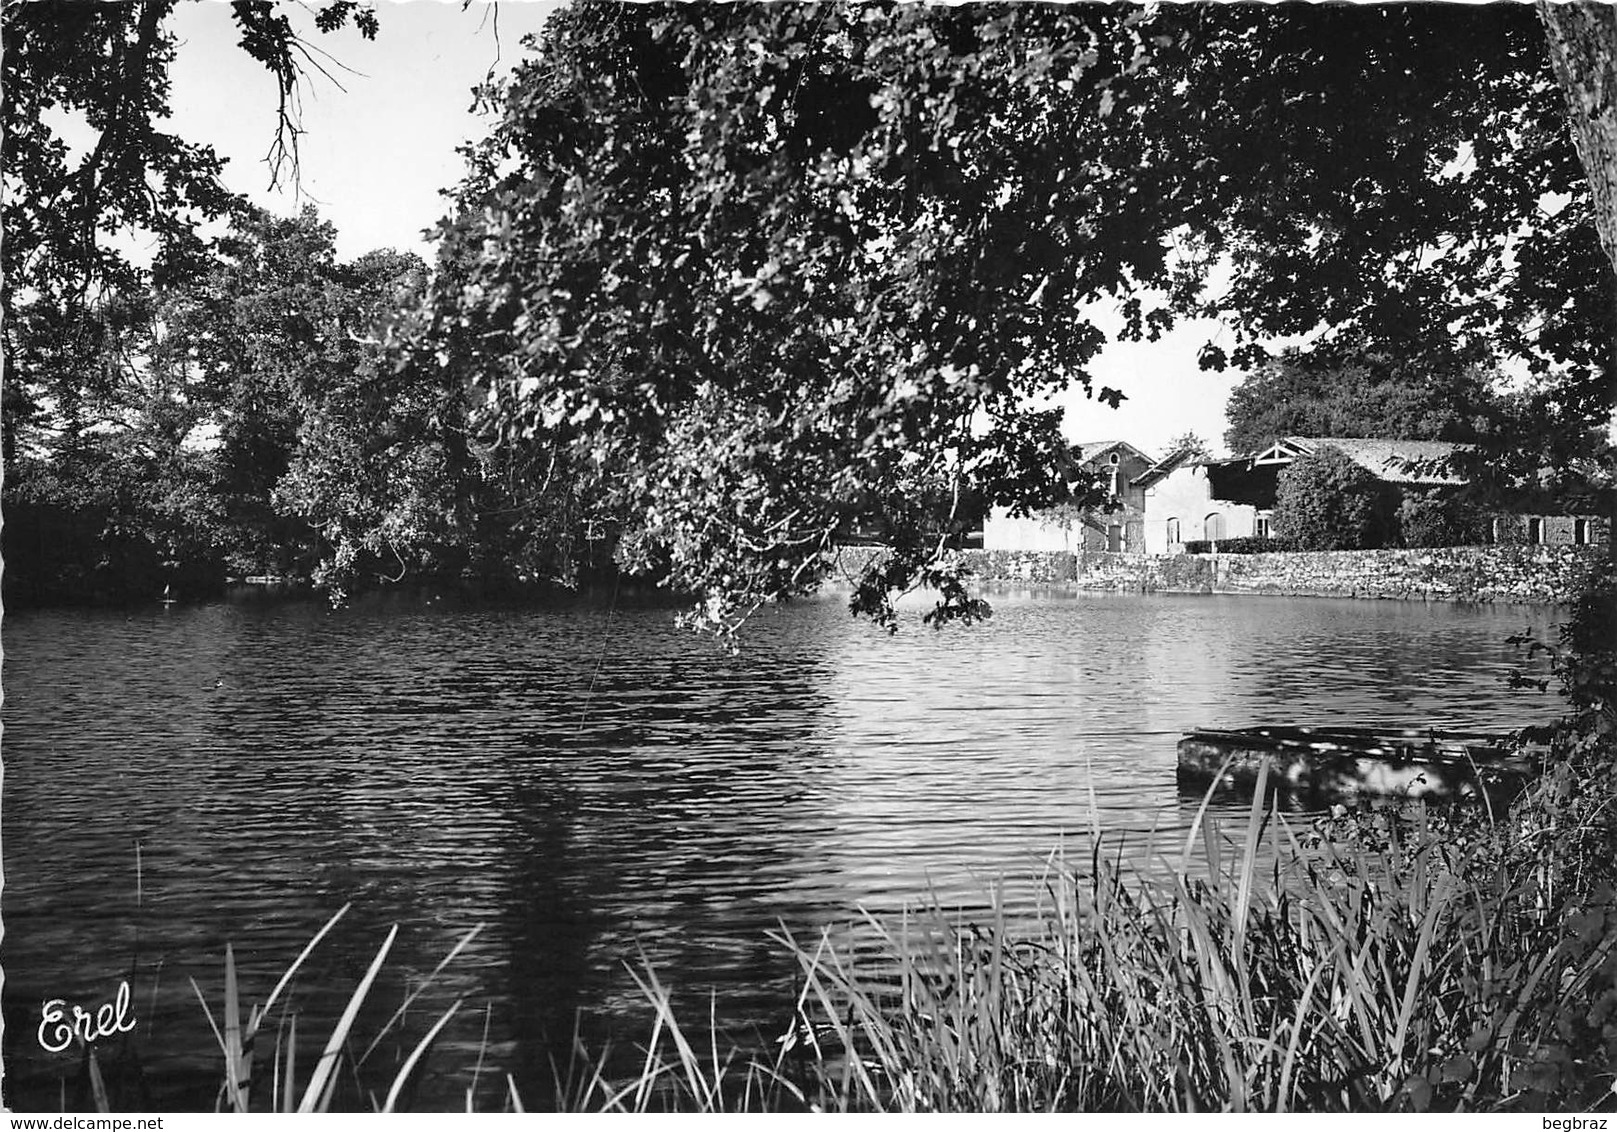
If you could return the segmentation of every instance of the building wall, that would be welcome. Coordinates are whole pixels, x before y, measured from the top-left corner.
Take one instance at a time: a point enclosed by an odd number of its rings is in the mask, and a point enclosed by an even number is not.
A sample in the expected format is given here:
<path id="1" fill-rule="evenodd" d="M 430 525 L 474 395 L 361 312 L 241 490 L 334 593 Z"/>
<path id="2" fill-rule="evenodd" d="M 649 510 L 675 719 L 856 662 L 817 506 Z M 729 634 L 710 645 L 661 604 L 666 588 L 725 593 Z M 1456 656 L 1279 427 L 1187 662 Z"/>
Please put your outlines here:
<path id="1" fill-rule="evenodd" d="M 1257 507 L 1213 499 L 1205 466 L 1191 464 L 1178 467 L 1145 491 L 1143 533 L 1145 553 L 1158 555 L 1182 552 L 1184 543 L 1208 538 L 1207 517 L 1215 513 L 1221 515 L 1224 521 L 1223 538 L 1247 537 L 1256 533 Z M 1169 524 L 1172 519 L 1178 519 L 1178 540 L 1170 540 Z"/>
<path id="2" fill-rule="evenodd" d="M 1075 517 L 1067 523 L 1040 517 L 1010 517 L 1007 507 L 995 507 L 985 519 L 983 530 L 983 550 L 988 551 L 1047 551 L 1074 553 L 1085 547 L 1084 536 L 1089 533 Z"/>
<path id="3" fill-rule="evenodd" d="M 1118 528 L 1118 537 L 1122 550 L 1133 553 L 1143 553 L 1144 527 L 1139 513 L 1095 511 L 1088 515 L 1107 529 L 1099 530 L 1076 518 L 1069 521 L 1040 517 L 1010 518 L 1006 509 L 997 508 L 984 521 L 982 549 L 991 551 L 1102 552 L 1111 550 L 1109 532 L 1114 525 Z"/>
<path id="4" fill-rule="evenodd" d="M 1492 519 L 1490 535 L 1493 541 L 1502 545 L 1609 545 L 1611 521 L 1604 516 L 1500 515 Z"/>
<path id="5" fill-rule="evenodd" d="M 1114 450 L 1119 457 L 1119 463 L 1115 465 L 1110 464 L 1111 452 L 1086 462 L 1087 466 L 1100 473 L 1105 487 L 1110 490 L 1111 484 L 1115 482 L 1116 488 L 1115 494 L 1124 507 L 1139 511 L 1143 509 L 1144 499 L 1142 489 L 1131 486 L 1132 482 L 1151 467 L 1150 463 L 1127 452 Z"/>

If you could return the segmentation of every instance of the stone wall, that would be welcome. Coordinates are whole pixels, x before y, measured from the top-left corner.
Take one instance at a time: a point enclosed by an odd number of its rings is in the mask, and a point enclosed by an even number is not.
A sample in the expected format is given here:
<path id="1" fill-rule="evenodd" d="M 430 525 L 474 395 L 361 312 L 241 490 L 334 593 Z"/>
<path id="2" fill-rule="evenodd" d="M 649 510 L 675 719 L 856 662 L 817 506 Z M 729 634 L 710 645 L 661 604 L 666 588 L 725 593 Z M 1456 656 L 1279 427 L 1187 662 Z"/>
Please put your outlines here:
<path id="1" fill-rule="evenodd" d="M 1088 552 L 1084 555 L 1055 551 L 1020 550 L 968 550 L 962 552 L 970 568 L 984 581 L 1042 585 L 1075 582 L 1079 557 L 1105 556 L 1103 552 Z M 833 584 L 851 584 L 871 561 L 887 553 L 886 548 L 877 546 L 859 546 L 839 548 L 834 557 L 835 566 L 828 580 Z M 1110 555 L 1121 559 L 1125 555 Z"/>
<path id="2" fill-rule="evenodd" d="M 1054 552 L 996 550 L 970 550 L 962 552 L 967 565 L 983 580 L 1041 585 L 1073 582 L 1077 580 L 1078 562 L 1091 558 L 1100 557 L 1124 558 L 1124 555 L 1093 551 L 1077 554 Z"/>
<path id="3" fill-rule="evenodd" d="M 965 552 L 968 563 L 985 583 L 1067 584 L 1082 588 L 1134 590 L 1139 592 L 1240 593 L 1521 603 L 1554 603 L 1568 600 L 1607 550 L 1600 546 L 1538 545 L 1221 555 L 1210 554 L 1149 556 L 1111 553 Z"/>

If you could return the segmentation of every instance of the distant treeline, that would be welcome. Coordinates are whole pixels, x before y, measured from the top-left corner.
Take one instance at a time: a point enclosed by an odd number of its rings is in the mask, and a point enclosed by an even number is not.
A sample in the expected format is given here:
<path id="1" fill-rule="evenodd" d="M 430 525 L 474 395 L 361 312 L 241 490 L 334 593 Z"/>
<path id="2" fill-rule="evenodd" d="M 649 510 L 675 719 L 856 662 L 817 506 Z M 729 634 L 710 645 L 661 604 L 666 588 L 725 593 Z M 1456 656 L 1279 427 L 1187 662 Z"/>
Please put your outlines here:
<path id="1" fill-rule="evenodd" d="M 477 435 L 460 383 L 411 362 L 389 339 L 425 284 L 427 266 L 415 255 L 378 250 L 348 264 L 337 261 L 334 229 L 307 209 L 293 219 L 245 212 L 202 268 L 67 311 L 36 301 L 9 330 L 15 363 L 4 390 L 4 591 L 8 604 L 148 600 L 168 589 L 192 596 L 219 591 L 230 577 L 269 575 L 315 580 L 336 593 L 407 574 L 463 578 L 491 586 L 566 583 L 611 573 L 616 526 L 578 499 L 561 460 L 548 451 L 501 446 Z"/>

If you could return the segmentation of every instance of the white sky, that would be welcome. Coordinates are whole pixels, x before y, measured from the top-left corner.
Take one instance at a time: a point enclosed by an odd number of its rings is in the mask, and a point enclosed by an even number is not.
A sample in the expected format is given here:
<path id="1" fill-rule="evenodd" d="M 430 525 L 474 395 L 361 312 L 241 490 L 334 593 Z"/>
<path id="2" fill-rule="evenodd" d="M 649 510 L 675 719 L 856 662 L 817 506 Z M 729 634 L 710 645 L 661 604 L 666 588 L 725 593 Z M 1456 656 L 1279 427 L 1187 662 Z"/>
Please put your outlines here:
<path id="1" fill-rule="evenodd" d="M 428 253 L 421 234 L 446 211 L 439 192 L 458 181 L 462 164 L 455 147 L 487 130 L 470 111 L 470 91 L 494 66 L 504 70 L 522 55 L 521 36 L 540 29 L 555 0 L 472 1 L 464 10 L 459 0 L 378 0 L 379 36 L 367 43 L 351 27 L 324 36 L 305 18 L 306 37 L 334 57 L 322 62 L 344 89 L 318 76 L 302 91 L 301 198 L 288 187 L 271 194 L 263 160 L 273 138 L 276 91 L 270 75 L 241 51 L 225 0 L 192 0 L 177 7 L 173 27 L 181 42 L 172 72 L 173 130 L 184 138 L 209 143 L 228 160 L 226 183 L 272 211 L 290 214 L 308 200 L 337 228 L 339 254 L 347 260 L 381 246 Z M 1073 440 L 1124 439 L 1157 458 L 1166 454 L 1168 439 L 1190 430 L 1221 447 L 1226 399 L 1240 375 L 1204 373 L 1196 367 L 1196 351 L 1218 328 L 1201 324 L 1180 328 L 1157 343 L 1115 343 L 1091 367 L 1097 386 L 1113 385 L 1129 397 L 1118 410 L 1085 399 L 1080 389 L 1068 394 L 1067 436 Z M 1096 317 L 1109 330 L 1115 320 Z"/>

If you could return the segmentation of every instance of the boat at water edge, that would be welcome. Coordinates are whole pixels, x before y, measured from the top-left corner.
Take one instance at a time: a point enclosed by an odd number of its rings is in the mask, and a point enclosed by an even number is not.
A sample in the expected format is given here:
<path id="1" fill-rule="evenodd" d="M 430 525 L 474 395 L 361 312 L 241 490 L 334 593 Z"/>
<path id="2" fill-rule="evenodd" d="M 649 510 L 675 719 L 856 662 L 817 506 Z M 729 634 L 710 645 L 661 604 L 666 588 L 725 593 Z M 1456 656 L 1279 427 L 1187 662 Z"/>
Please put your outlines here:
<path id="1" fill-rule="evenodd" d="M 1371 796 L 1445 800 L 1474 798 L 1485 792 L 1491 802 L 1510 798 L 1541 772 L 1546 749 L 1507 734 L 1356 727 L 1259 726 L 1234 729 L 1199 729 L 1185 733 L 1178 745 L 1178 776 L 1181 783 L 1253 789 L 1265 759 L 1269 762 L 1270 783 L 1276 787 L 1325 800 Z"/>

